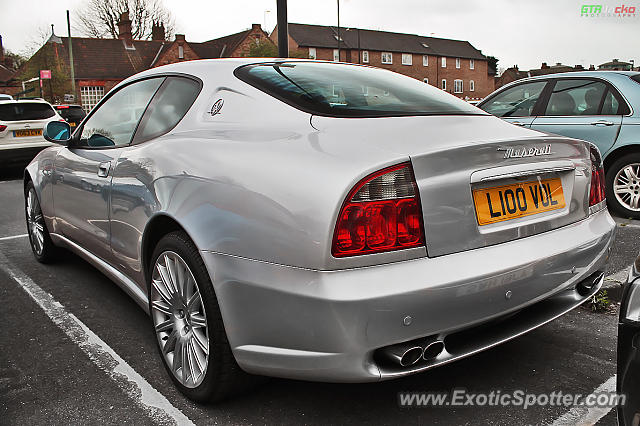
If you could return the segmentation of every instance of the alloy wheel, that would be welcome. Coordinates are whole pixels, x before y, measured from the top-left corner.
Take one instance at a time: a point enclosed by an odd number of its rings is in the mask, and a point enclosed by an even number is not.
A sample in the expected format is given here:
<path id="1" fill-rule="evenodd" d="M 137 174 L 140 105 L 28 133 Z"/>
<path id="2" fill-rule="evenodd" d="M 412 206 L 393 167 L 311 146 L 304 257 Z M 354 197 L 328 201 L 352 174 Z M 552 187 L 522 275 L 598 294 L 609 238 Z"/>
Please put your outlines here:
<path id="1" fill-rule="evenodd" d="M 43 253 L 45 241 L 44 230 L 44 220 L 38 200 L 34 188 L 30 188 L 27 195 L 26 201 L 27 224 L 29 237 L 33 251 L 35 252 L 37 256 L 41 256 Z"/>
<path id="2" fill-rule="evenodd" d="M 625 166 L 619 170 L 614 179 L 613 186 L 615 197 L 622 206 L 632 211 L 640 211 L 640 163 L 633 163 Z"/>
<path id="3" fill-rule="evenodd" d="M 201 384 L 205 376 L 209 358 L 209 336 L 206 315 L 203 302 L 194 276 L 186 263 L 177 253 L 170 251 L 165 251 L 158 256 L 153 269 L 150 293 L 152 316 L 155 330 L 161 350 L 167 365 L 177 380 L 186 387 L 194 388 Z"/>

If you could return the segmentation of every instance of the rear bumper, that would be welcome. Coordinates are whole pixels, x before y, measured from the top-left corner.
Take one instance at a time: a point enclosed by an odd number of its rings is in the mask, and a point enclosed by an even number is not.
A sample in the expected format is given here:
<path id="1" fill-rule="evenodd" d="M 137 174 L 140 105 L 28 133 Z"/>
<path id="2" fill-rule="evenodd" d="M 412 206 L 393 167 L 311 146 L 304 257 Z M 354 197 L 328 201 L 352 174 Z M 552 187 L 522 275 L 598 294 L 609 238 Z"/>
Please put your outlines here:
<path id="1" fill-rule="evenodd" d="M 250 373 L 309 380 L 345 382 L 375 381 L 413 373 L 464 357 L 520 335 L 548 322 L 588 300 L 589 295 L 580 296 L 575 288 L 578 283 L 604 269 L 615 231 L 615 224 L 605 209 L 577 223 L 556 230 L 498 245 L 434 258 L 425 258 L 371 267 L 334 271 L 317 271 L 279 265 L 204 251 L 203 256 L 215 287 L 230 344 L 239 365 Z M 449 346 L 440 356 L 428 363 L 408 368 L 393 368 L 377 362 L 374 354 L 377 349 L 427 336 L 437 336 Z M 454 342 L 462 332 L 515 312 L 503 326 L 498 323 L 459 345 Z M 411 325 L 405 325 L 405 317 L 411 317 Z M 524 309 L 535 304 L 535 309 Z"/>

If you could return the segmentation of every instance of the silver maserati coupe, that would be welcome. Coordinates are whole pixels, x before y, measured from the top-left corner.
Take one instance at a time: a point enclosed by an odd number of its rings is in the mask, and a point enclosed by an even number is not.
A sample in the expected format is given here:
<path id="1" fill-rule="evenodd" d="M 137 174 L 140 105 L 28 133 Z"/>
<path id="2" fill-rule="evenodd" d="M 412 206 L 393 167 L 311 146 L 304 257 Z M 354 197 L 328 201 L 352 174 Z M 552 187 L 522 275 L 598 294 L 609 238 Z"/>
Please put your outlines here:
<path id="1" fill-rule="evenodd" d="M 600 289 L 616 226 L 605 207 L 602 161 L 597 147 L 586 142 L 514 126 L 427 84 L 389 71 L 349 64 L 298 60 L 227 59 L 186 62 L 151 69 L 124 80 L 99 103 L 72 133 L 67 122 L 49 122 L 43 135 L 56 145 L 41 152 L 25 170 L 24 182 L 26 218 L 33 253 L 39 262 L 51 262 L 62 247 L 78 254 L 116 282 L 149 313 L 160 356 L 172 380 L 183 393 L 197 401 L 217 400 L 239 391 L 257 375 L 334 382 L 372 382 L 409 375 L 457 360 L 514 338 L 551 321 L 583 303 Z"/>

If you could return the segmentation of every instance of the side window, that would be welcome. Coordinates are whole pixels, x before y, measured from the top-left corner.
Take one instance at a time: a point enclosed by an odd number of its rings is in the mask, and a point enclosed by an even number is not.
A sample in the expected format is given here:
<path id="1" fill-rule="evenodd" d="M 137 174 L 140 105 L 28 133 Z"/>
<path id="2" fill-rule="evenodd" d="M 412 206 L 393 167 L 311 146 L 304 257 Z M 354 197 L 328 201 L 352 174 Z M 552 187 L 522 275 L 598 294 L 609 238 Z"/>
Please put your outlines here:
<path id="1" fill-rule="evenodd" d="M 607 87 L 604 82 L 584 79 L 575 79 L 573 80 L 561 80 L 557 81 L 551 94 L 546 108 L 545 115 L 550 116 L 565 116 L 598 115 L 600 104 Z"/>
<path id="2" fill-rule="evenodd" d="M 187 112 L 195 100 L 200 91 L 200 85 L 195 81 L 187 78 L 177 77 L 168 77 L 155 96 L 148 109 L 140 125 L 135 137 L 135 142 L 137 143 L 157 137 L 167 132 L 177 125 Z"/>
<path id="3" fill-rule="evenodd" d="M 535 81 L 518 85 L 508 89 L 498 94 L 480 107 L 483 110 L 493 115 L 500 117 L 524 117 L 532 115 L 534 107 L 544 88 L 547 83 L 546 81 Z"/>
<path id="4" fill-rule="evenodd" d="M 601 114 L 604 115 L 616 115 L 621 114 L 620 110 L 620 104 L 618 100 L 614 95 L 611 90 L 608 90 L 604 100 L 603 106 Z"/>
<path id="5" fill-rule="evenodd" d="M 134 83 L 124 87 L 106 100 L 89 118 L 83 126 L 79 145 L 94 147 L 125 146 L 129 144 L 138 123 L 151 98 L 165 78 L 154 78 Z"/>

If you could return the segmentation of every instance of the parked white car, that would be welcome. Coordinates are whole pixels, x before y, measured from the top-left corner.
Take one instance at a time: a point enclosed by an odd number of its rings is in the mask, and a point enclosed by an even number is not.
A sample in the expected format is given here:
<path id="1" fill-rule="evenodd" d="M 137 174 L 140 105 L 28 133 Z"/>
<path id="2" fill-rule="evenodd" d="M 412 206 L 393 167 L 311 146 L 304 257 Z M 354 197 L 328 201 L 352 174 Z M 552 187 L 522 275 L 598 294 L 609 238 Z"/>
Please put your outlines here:
<path id="1" fill-rule="evenodd" d="M 49 121 L 65 121 L 49 103 L 43 100 L 0 100 L 0 166 L 5 167 L 21 163 L 25 164 L 29 161 L 42 149 L 52 144 L 42 137 L 43 129 Z"/>

